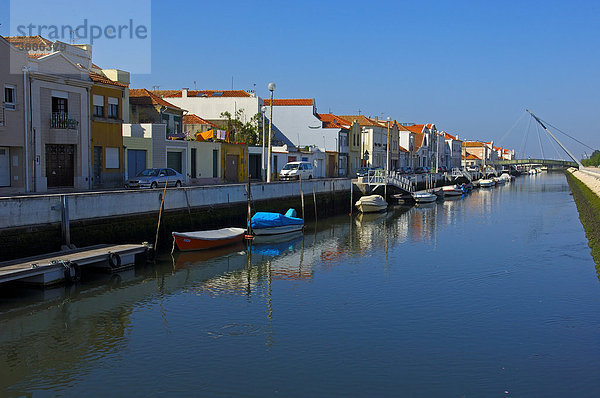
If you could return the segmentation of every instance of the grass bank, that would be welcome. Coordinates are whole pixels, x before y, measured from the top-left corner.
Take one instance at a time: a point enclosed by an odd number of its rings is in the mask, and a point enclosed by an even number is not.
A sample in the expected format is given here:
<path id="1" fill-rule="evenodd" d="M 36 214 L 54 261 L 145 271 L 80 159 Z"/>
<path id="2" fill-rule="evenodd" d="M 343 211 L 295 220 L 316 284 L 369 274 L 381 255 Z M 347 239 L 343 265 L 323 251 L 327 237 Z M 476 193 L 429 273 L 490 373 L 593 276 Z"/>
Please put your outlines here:
<path id="1" fill-rule="evenodd" d="M 596 264 L 596 268 L 600 278 L 600 198 L 582 182 L 576 178 L 571 173 L 566 172 L 567 180 L 572 192 L 580 217 L 580 219 L 585 230 L 591 251 L 592 256 Z"/>

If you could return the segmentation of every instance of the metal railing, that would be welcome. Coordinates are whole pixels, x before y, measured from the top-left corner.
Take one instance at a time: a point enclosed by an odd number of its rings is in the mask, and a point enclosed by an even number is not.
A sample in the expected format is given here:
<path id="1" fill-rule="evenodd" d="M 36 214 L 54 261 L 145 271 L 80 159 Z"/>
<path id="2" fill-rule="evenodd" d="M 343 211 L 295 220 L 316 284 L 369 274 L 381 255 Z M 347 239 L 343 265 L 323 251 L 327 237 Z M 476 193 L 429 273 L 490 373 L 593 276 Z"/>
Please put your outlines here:
<path id="1" fill-rule="evenodd" d="M 460 168 L 453 168 L 452 170 L 452 174 L 451 174 L 453 178 L 465 177 L 466 178 L 472 183 L 473 177 L 469 172 L 465 170 L 461 170 Z"/>
<path id="2" fill-rule="evenodd" d="M 377 170 L 373 173 L 359 178 L 359 182 L 364 184 L 377 186 L 386 184 L 395 186 L 407 192 L 414 192 L 414 185 L 410 178 L 406 178 L 398 172 L 390 171 L 386 179 L 386 172 L 383 170 Z"/>
<path id="3" fill-rule="evenodd" d="M 76 119 L 70 118 L 67 113 L 59 112 L 53 112 L 51 115 L 50 124 L 50 128 L 55 129 L 76 129 L 79 123 Z"/>

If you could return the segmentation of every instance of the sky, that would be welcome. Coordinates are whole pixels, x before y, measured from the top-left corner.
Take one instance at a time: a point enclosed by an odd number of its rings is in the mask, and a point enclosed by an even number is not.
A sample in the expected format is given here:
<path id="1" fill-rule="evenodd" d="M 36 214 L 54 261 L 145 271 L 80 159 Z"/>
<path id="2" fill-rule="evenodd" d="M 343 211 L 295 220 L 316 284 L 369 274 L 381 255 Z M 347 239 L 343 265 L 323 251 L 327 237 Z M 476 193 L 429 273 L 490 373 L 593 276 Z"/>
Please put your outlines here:
<path id="1" fill-rule="evenodd" d="M 600 3 L 592 1 L 369 1 L 299 1 L 295 2 L 255 1 L 167 1 L 132 0 L 146 10 L 151 2 L 151 54 L 145 54 L 150 61 L 149 73 L 133 73 L 131 88 L 179 89 L 185 87 L 203 89 L 230 89 L 234 89 L 255 90 L 262 97 L 268 97 L 267 83 L 277 83 L 275 98 L 315 98 L 319 113 L 362 114 L 417 123 L 435 123 L 437 127 L 466 139 L 489 140 L 532 156 L 540 155 L 540 140 L 548 158 L 555 153 L 546 136 L 537 136 L 536 127 L 523 114 L 528 107 L 540 117 L 593 148 L 600 148 Z M 119 68 L 120 51 L 103 48 L 96 52 L 95 63 L 105 68 Z M 10 33 L 10 0 L 0 0 L 0 35 Z M 578 157 L 592 152 L 558 132 L 557 137 Z M 64 13 L 61 7 L 46 7 L 46 13 Z"/>

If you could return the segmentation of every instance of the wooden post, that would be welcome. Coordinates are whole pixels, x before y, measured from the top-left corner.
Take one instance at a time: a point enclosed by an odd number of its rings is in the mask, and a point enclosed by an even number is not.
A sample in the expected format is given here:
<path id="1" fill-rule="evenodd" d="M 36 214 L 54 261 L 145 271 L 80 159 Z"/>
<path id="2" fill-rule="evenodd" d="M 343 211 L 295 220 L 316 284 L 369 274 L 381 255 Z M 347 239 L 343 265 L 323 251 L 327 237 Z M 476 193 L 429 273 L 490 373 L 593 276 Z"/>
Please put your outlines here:
<path id="1" fill-rule="evenodd" d="M 305 214 L 304 197 L 302 185 L 302 175 L 299 175 L 299 180 L 301 197 L 302 215 L 302 219 L 305 220 Z"/>
<path id="2" fill-rule="evenodd" d="M 350 194 L 350 210 L 349 215 L 352 216 L 354 202 L 353 204 L 353 185 L 352 181 L 350 181 L 351 185 Z"/>
<path id="3" fill-rule="evenodd" d="M 315 221 L 317 221 L 317 208 L 316 195 L 314 183 L 313 184 L 313 199 L 314 205 L 315 217 Z"/>
<path id="4" fill-rule="evenodd" d="M 247 231 L 249 235 L 252 235 L 253 231 L 252 232 L 251 221 L 251 216 L 252 218 L 251 211 L 251 185 L 250 178 L 248 175 L 247 200 Z"/>
<path id="5" fill-rule="evenodd" d="M 157 252 L 157 246 L 160 226 L 162 214 L 164 206 L 164 201 L 165 199 L 167 186 L 168 182 L 168 178 L 167 178 L 163 192 L 159 213 L 159 215 L 155 239 L 154 250 L 155 256 Z"/>
<path id="6" fill-rule="evenodd" d="M 70 240 L 70 228 L 69 213 L 68 198 L 65 194 L 61 196 L 62 212 L 62 220 L 61 227 L 63 239 L 64 244 L 69 247 L 71 243 Z"/>

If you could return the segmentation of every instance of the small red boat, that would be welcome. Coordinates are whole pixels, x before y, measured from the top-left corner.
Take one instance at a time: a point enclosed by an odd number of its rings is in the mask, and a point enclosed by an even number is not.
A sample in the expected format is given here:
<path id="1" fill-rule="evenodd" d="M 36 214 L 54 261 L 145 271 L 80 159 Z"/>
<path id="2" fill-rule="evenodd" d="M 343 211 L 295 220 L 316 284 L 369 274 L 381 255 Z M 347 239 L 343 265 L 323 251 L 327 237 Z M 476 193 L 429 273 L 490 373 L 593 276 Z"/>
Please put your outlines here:
<path id="1" fill-rule="evenodd" d="M 237 228 L 231 227 L 215 230 L 199 231 L 182 233 L 176 232 L 172 233 L 177 248 L 181 251 L 188 251 L 210 249 L 223 246 L 230 245 L 243 240 L 246 230 L 242 228 Z"/>

